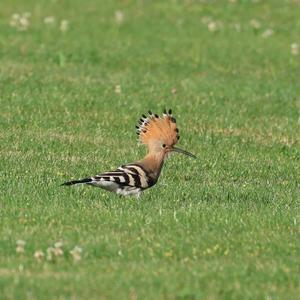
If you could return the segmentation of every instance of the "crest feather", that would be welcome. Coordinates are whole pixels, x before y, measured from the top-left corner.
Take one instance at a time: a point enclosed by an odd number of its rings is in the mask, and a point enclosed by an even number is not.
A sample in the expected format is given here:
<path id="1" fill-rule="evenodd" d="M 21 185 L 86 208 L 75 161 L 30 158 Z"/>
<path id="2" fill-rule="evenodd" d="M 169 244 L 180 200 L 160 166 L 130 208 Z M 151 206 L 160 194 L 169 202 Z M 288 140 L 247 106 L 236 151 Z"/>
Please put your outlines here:
<path id="1" fill-rule="evenodd" d="M 136 127 L 137 129 L 137 133 L 142 144 L 148 145 L 154 142 L 160 142 L 167 145 L 173 145 L 177 143 L 179 139 L 179 131 L 176 125 L 176 119 L 172 115 L 172 111 L 171 109 L 167 112 L 165 109 L 161 118 L 157 114 L 153 114 L 150 110 L 148 116 L 143 115 Z"/>

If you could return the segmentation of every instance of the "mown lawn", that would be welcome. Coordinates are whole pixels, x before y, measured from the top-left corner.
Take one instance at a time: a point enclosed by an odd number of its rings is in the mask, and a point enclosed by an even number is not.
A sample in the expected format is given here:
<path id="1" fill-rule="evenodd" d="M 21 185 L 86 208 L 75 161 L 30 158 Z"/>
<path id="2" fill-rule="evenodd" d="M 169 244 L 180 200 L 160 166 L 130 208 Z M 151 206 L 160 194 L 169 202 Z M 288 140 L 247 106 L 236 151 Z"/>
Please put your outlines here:
<path id="1" fill-rule="evenodd" d="M 0 12 L 0 202 L 0 299 L 300 299 L 300 290 L 300 58 L 300 2 L 295 0 L 285 1 L 112 1 L 80 0 L 54 1 L 15 0 L 2 2 Z M 64 180 L 92 175 L 141 158 L 146 150 L 137 145 L 134 127 L 141 114 L 150 110 L 159 113 L 166 107 L 173 109 L 181 133 L 180 146 L 198 155 L 196 161 L 177 154 L 168 160 L 157 185 L 144 193 L 141 199 L 123 198 L 92 187 L 59 187 Z M 26 241 L 24 246 L 15 247 L 18 240 Z"/>

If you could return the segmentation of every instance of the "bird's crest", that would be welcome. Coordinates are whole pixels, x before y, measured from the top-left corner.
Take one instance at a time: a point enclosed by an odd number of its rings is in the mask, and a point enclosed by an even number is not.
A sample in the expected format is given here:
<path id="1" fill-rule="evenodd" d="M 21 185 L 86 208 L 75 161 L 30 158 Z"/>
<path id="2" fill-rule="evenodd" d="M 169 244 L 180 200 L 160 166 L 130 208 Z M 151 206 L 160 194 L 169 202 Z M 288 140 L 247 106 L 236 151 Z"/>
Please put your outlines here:
<path id="1" fill-rule="evenodd" d="M 148 116 L 144 115 L 143 114 L 136 127 L 137 129 L 137 134 L 139 135 L 139 139 L 141 143 L 149 146 L 153 143 L 157 143 L 158 142 L 170 146 L 175 145 L 178 141 L 180 137 L 179 135 L 179 131 L 176 125 L 176 119 L 172 115 L 172 111 L 171 109 L 167 112 L 165 109 L 161 118 L 157 114 L 153 114 L 150 110 Z"/>

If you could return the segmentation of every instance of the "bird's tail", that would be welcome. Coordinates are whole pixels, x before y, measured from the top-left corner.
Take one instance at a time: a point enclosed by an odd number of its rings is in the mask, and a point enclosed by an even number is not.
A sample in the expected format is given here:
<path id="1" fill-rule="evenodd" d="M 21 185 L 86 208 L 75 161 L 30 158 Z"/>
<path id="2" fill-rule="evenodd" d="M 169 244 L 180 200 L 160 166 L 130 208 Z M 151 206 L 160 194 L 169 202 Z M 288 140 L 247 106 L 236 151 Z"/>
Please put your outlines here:
<path id="1" fill-rule="evenodd" d="M 68 186 L 77 184 L 86 183 L 92 182 L 92 178 L 83 178 L 85 179 L 76 180 L 65 182 L 62 184 L 60 185 L 63 186 Z"/>

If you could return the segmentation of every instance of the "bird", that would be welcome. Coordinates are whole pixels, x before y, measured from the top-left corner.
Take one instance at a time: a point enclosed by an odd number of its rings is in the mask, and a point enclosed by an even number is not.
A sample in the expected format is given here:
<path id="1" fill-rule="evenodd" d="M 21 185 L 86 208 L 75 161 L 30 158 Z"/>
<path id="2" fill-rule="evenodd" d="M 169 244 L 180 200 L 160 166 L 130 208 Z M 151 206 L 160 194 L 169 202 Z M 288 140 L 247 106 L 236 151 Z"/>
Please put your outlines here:
<path id="1" fill-rule="evenodd" d="M 122 165 L 113 171 L 103 173 L 90 177 L 78 180 L 67 181 L 61 185 L 68 186 L 79 184 L 85 184 L 101 188 L 108 191 L 114 192 L 122 196 L 135 196 L 139 198 L 143 191 L 155 185 L 159 179 L 164 162 L 170 155 L 175 152 L 183 154 L 196 159 L 196 155 L 175 146 L 179 140 L 179 129 L 177 128 L 176 121 L 172 114 L 172 109 L 167 110 L 165 109 L 161 117 L 149 110 L 147 116 L 143 114 L 136 127 L 136 131 L 139 141 L 148 148 L 148 153 L 143 159 L 130 163 Z"/>

